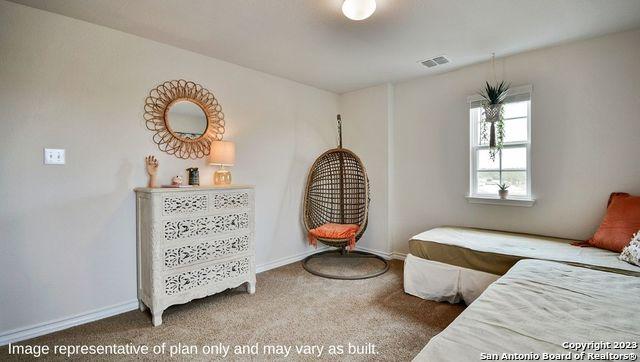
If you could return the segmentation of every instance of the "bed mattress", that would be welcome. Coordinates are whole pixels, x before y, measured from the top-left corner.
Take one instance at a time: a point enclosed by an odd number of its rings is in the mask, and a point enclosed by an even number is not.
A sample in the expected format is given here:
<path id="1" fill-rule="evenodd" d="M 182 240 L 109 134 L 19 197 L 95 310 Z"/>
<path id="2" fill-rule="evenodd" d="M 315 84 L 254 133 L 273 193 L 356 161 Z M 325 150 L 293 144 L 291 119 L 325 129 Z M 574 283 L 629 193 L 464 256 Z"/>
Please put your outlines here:
<path id="1" fill-rule="evenodd" d="M 591 247 L 580 247 L 571 245 L 571 240 L 531 235 L 461 227 L 438 227 L 414 236 L 409 242 L 410 254 L 421 258 L 497 275 L 503 275 L 518 261 L 524 259 L 538 259 L 563 262 L 574 265 L 624 274 L 640 276 L 640 267 L 635 266 L 618 259 L 618 253 Z"/>
<path id="2" fill-rule="evenodd" d="M 640 294 L 640 278 L 578 267 L 561 263 L 539 260 L 522 260 L 495 282 L 447 328 L 431 340 L 414 360 L 419 361 L 473 361 L 504 358 L 502 354 L 528 356 L 538 355 L 537 360 L 544 360 L 543 353 L 558 355 L 588 353 L 599 354 L 605 360 L 619 360 L 614 356 L 605 354 L 634 354 L 639 358 L 640 324 L 640 304 L 637 299 Z M 589 348 L 582 349 L 587 343 Z"/>

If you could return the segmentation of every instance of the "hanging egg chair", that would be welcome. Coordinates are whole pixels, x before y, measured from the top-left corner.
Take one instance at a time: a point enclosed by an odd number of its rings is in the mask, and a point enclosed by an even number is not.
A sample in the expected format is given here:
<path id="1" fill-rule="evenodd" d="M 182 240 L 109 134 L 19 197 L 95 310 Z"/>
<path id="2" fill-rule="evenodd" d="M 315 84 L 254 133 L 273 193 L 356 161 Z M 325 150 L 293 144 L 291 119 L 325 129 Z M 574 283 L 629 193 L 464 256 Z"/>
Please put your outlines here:
<path id="1" fill-rule="evenodd" d="M 303 214 L 304 226 L 313 244 L 317 241 L 335 249 L 314 254 L 303 260 L 303 267 L 312 274 L 333 279 L 365 279 L 380 275 L 387 271 L 389 266 L 386 260 L 374 254 L 353 250 L 357 241 L 361 238 L 367 228 L 370 197 L 369 196 L 369 182 L 364 165 L 358 156 L 351 151 L 342 147 L 341 116 L 337 115 L 339 146 L 325 152 L 315 160 L 309 172 L 304 195 Z M 323 261 L 317 258 L 337 258 L 345 260 L 356 258 L 367 258 L 379 266 L 369 266 L 366 272 L 350 275 L 330 273 L 322 270 Z M 323 230 L 331 230 L 331 235 L 322 234 Z M 348 268 L 348 264 L 343 264 L 342 269 Z"/>

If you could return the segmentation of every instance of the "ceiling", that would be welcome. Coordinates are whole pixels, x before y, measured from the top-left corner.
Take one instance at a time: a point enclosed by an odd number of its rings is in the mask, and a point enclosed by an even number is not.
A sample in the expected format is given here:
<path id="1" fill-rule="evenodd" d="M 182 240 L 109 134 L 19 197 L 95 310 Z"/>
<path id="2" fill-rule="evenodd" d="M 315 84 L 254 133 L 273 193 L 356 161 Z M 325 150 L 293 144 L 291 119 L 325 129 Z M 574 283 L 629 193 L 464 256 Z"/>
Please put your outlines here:
<path id="1" fill-rule="evenodd" d="M 492 52 L 498 57 L 573 40 L 640 27 L 640 0 L 377 0 L 378 8 L 371 18 L 358 22 L 349 20 L 341 14 L 342 0 L 89 0 L 82 1 L 56 0 L 12 0 L 15 2 L 94 23 L 331 91 L 341 93 L 373 85 L 446 71 L 489 59 Z M 452 59 L 450 64 L 428 69 L 417 62 L 443 54 Z"/>

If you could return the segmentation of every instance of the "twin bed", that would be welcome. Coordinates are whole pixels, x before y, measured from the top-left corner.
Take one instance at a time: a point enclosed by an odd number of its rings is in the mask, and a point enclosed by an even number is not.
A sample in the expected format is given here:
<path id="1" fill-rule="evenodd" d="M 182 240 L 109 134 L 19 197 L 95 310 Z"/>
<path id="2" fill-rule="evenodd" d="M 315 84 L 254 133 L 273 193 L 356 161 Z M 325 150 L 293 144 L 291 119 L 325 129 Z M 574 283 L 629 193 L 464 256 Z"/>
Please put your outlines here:
<path id="1" fill-rule="evenodd" d="M 457 302 L 461 299 L 470 304 L 492 283 L 509 270 L 521 259 L 534 259 L 556 261 L 578 266 L 628 275 L 640 276 L 640 268 L 618 259 L 618 253 L 592 247 L 580 247 L 571 245 L 571 240 L 524 234 L 460 227 L 438 227 L 414 236 L 409 242 L 410 253 L 405 261 L 404 286 L 407 293 L 426 299 L 440 301 Z"/>
<path id="2" fill-rule="evenodd" d="M 469 306 L 450 326 L 433 338 L 414 360 L 420 361 L 456 361 L 503 360 L 508 357 L 537 359 L 632 360 L 640 358 L 640 268 L 618 260 L 616 253 L 593 248 L 582 248 L 571 245 L 568 240 L 467 228 L 444 227 L 430 230 L 414 237 L 410 243 L 410 252 L 405 265 L 405 291 L 426 299 L 455 302 L 462 298 Z M 578 358 L 583 351 L 586 357 Z M 584 348 L 583 343 L 592 343 Z"/>
<path id="3" fill-rule="evenodd" d="M 618 359 L 605 353 L 617 354 L 621 356 L 633 353 L 638 356 L 638 343 L 640 339 L 640 278 L 578 267 L 561 263 L 539 260 L 523 260 L 494 283 L 447 328 L 431 340 L 414 360 L 421 361 L 476 361 L 506 354 L 539 355 L 538 360 L 543 360 L 543 354 L 563 355 L 584 352 L 579 344 L 591 342 L 610 342 L 610 346 L 594 345 L 584 351 L 604 356 L 599 360 L 614 360 Z M 592 361 L 596 358 L 584 358 Z"/>

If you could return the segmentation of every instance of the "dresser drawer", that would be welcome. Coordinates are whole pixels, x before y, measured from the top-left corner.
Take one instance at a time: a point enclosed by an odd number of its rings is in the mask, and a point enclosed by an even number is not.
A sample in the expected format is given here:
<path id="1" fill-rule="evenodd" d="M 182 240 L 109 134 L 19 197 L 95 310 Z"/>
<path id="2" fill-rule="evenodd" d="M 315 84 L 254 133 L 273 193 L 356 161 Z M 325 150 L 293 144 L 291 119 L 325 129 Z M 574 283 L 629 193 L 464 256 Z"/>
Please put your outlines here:
<path id="1" fill-rule="evenodd" d="M 199 288 L 203 288 L 226 280 L 238 278 L 251 274 L 251 260 L 249 256 L 242 257 L 221 262 L 216 262 L 197 266 L 193 268 L 164 276 L 164 293 L 167 295 L 175 295 Z"/>
<path id="2" fill-rule="evenodd" d="M 165 217 L 222 212 L 229 211 L 231 212 L 250 208 L 252 204 L 251 197 L 251 191 L 247 190 L 235 190 L 231 191 L 205 191 L 183 192 L 173 192 L 162 195 L 160 206 L 160 216 Z"/>
<path id="3" fill-rule="evenodd" d="M 164 265 L 165 269 L 174 269 L 180 267 L 213 260 L 223 258 L 231 257 L 235 255 L 247 252 L 250 246 L 250 233 L 227 237 L 219 239 L 204 241 L 178 247 L 172 247 L 164 249 Z"/>
<path id="4" fill-rule="evenodd" d="M 166 220 L 162 222 L 162 236 L 165 241 L 172 241 L 186 239 L 200 238 L 225 233 L 230 233 L 251 228 L 250 221 L 250 212 L 245 212 L 186 218 L 177 220 Z"/>
<path id="5" fill-rule="evenodd" d="M 169 193 L 162 195 L 160 207 L 162 216 L 170 216 L 187 215 L 197 213 L 203 213 L 207 212 L 213 194 L 207 192 L 189 193 L 181 192 L 177 193 Z"/>
<path id="6" fill-rule="evenodd" d="M 211 195 L 210 200 L 210 211 L 230 211 L 249 208 L 252 203 L 250 195 L 250 191 L 246 190 L 242 190 L 240 191 L 229 191 L 216 193 Z"/>

